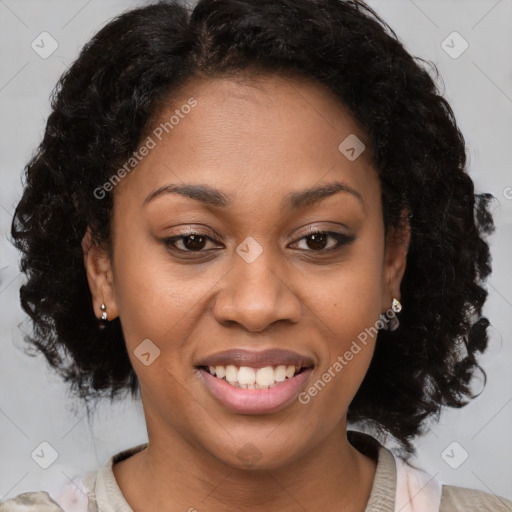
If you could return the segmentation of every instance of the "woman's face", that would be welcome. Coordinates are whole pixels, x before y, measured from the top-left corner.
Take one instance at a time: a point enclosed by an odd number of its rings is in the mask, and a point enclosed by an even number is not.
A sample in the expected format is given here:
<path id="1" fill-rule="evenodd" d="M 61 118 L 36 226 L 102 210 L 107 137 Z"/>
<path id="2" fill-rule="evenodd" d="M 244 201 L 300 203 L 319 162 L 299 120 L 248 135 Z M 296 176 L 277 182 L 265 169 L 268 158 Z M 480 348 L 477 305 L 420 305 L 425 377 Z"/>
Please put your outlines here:
<path id="1" fill-rule="evenodd" d="M 399 297 L 399 283 L 404 270 L 407 240 L 385 244 L 379 181 L 366 150 L 359 155 L 365 136 L 344 109 L 319 86 L 297 80 L 269 77 L 249 84 L 220 78 L 190 84 L 155 120 L 141 146 L 139 164 L 115 187 L 113 219 L 113 261 L 96 274 L 88 269 L 95 310 L 105 301 L 110 320 L 119 315 L 132 365 L 139 379 L 150 440 L 180 439 L 192 449 L 237 468 L 256 463 L 261 468 L 279 467 L 298 460 L 344 427 L 347 409 L 366 373 L 375 345 L 374 329 L 380 313 L 389 309 L 392 296 Z M 242 389 L 235 384 L 256 380 L 264 389 Z M 282 366 L 302 368 L 293 378 Z M 313 236 L 307 234 L 311 228 L 330 233 Z M 217 367 L 216 376 L 210 375 L 204 366 Z"/>

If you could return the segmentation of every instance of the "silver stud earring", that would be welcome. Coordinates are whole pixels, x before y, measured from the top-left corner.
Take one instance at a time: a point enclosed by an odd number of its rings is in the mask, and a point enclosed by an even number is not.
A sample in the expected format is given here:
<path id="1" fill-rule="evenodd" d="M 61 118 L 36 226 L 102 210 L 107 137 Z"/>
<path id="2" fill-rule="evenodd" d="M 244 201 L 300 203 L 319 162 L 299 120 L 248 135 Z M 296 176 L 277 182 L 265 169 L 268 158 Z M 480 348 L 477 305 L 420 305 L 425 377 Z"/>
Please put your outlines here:
<path id="1" fill-rule="evenodd" d="M 382 313 L 380 316 L 381 329 L 386 330 L 393 331 L 397 329 L 399 325 L 399 321 L 396 313 L 398 313 L 402 310 L 402 306 L 399 300 L 394 297 L 393 296 L 391 310 L 387 310 L 386 314 Z"/>
<path id="2" fill-rule="evenodd" d="M 105 321 L 108 320 L 106 309 L 106 305 L 104 304 L 103 303 L 100 307 L 101 311 L 102 309 L 102 314 L 101 319 Z"/>

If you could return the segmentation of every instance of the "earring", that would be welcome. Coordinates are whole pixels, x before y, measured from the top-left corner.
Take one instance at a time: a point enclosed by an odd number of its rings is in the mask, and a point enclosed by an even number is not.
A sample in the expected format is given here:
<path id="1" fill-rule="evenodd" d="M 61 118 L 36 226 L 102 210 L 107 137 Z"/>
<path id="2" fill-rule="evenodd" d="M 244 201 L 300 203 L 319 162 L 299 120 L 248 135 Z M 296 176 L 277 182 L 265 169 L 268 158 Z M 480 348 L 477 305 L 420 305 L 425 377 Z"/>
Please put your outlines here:
<path id="1" fill-rule="evenodd" d="M 101 320 L 105 320 L 104 321 L 108 320 L 106 309 L 106 305 L 104 304 L 103 303 L 100 307 L 100 308 L 102 311 L 102 312 Z"/>
<path id="2" fill-rule="evenodd" d="M 398 313 L 402 310 L 402 306 L 399 300 L 394 297 L 393 296 L 391 309 L 386 312 L 385 314 L 381 313 L 380 316 L 381 329 L 386 330 L 393 331 L 397 329 L 399 325 L 399 321 L 396 313 Z"/>

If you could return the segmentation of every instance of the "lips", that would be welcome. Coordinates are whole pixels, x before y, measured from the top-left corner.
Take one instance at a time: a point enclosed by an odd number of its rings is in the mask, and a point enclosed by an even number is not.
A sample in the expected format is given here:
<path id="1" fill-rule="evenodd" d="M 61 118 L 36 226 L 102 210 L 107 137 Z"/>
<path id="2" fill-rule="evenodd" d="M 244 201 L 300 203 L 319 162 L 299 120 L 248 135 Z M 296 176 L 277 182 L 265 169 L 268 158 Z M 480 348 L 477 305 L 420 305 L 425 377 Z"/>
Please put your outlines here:
<path id="1" fill-rule="evenodd" d="M 311 373 L 314 366 L 313 360 L 306 356 L 280 349 L 272 349 L 258 352 L 241 349 L 235 349 L 222 352 L 208 356 L 198 361 L 197 367 L 205 385 L 212 395 L 226 407 L 234 412 L 248 414 L 260 414 L 274 412 L 289 404 L 302 388 L 307 378 Z"/>
<path id="2" fill-rule="evenodd" d="M 310 368 L 315 365 L 311 358 L 290 351 L 279 349 L 271 349 L 263 351 L 252 351 L 241 349 L 234 349 L 221 352 L 206 357 L 198 361 L 196 367 L 209 367 L 235 365 L 239 367 L 244 366 L 255 368 L 262 368 L 268 366 L 276 366 L 280 365 Z"/>

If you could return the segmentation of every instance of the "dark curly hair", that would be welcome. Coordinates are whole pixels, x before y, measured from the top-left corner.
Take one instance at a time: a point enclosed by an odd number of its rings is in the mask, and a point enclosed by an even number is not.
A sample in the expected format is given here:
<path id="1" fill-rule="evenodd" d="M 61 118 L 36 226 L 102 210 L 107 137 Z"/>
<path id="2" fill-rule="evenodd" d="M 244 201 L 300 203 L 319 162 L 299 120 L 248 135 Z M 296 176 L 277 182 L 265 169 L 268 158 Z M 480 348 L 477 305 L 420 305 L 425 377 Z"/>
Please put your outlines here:
<path id="1" fill-rule="evenodd" d="M 442 406 L 462 407 L 474 395 L 470 384 L 477 370 L 483 371 L 475 357 L 486 349 L 488 320 L 480 315 L 488 292 L 481 286 L 491 270 L 489 248 L 483 237 L 494 230 L 489 194 L 477 194 L 466 170 L 465 142 L 450 107 L 436 86 L 437 67 L 409 54 L 392 29 L 368 6 L 357 0 L 203 0 L 192 8 L 176 2 L 161 2 L 125 12 L 105 26 L 87 43 L 72 66 L 61 77 L 52 96 L 52 108 L 41 145 L 26 167 L 24 189 L 11 225 L 12 242 L 23 253 L 20 265 L 28 280 L 20 289 L 21 305 L 33 321 L 33 332 L 25 338 L 86 402 L 109 394 L 112 401 L 122 390 L 138 395 L 138 381 L 127 354 L 119 317 L 100 330 L 93 308 L 84 266 L 81 242 L 89 225 L 95 239 L 112 255 L 111 229 L 112 192 L 99 201 L 94 192 L 136 150 L 162 105 L 176 96 L 186 82 L 197 78 L 267 76 L 303 77 L 323 85 L 344 105 L 365 131 L 372 160 L 380 179 L 385 230 L 401 227 L 402 211 L 408 211 L 411 234 L 406 270 L 400 287 L 404 306 L 397 331 L 380 331 L 371 365 L 348 411 L 348 419 L 396 439 L 406 455 L 415 452 L 410 440 L 421 432 L 427 418 L 439 415 Z"/>

